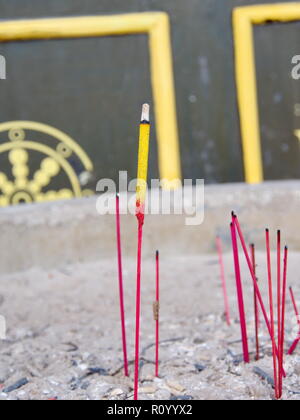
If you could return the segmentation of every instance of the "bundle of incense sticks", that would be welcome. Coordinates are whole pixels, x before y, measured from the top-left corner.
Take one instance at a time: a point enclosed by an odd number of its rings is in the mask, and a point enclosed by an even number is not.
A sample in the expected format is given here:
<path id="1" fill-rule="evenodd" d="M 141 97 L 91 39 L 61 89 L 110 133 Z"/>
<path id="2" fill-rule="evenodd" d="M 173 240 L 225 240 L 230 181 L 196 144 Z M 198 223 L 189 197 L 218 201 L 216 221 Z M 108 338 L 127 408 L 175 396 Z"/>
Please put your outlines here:
<path id="1" fill-rule="evenodd" d="M 285 317 L 287 277 L 287 269 L 288 247 L 284 249 L 283 275 L 281 278 L 281 246 L 280 231 L 277 232 L 277 307 L 278 336 L 276 342 L 274 301 L 273 296 L 273 286 L 271 264 L 271 256 L 270 237 L 269 230 L 266 229 L 267 276 L 268 278 L 269 302 L 269 317 L 268 315 L 262 297 L 256 276 L 254 246 L 250 246 L 251 259 L 249 256 L 244 237 L 237 216 L 232 212 L 231 232 L 234 262 L 237 288 L 237 293 L 240 316 L 242 338 L 244 357 L 244 361 L 248 363 L 249 359 L 247 328 L 245 313 L 243 291 L 239 259 L 239 253 L 237 241 L 237 234 L 238 234 L 253 282 L 255 297 L 256 346 L 256 357 L 259 357 L 258 330 L 258 302 L 259 304 L 271 339 L 272 348 L 274 375 L 275 398 L 279 400 L 282 396 L 283 382 L 283 377 L 285 377 L 284 364 Z"/>
<path id="2" fill-rule="evenodd" d="M 135 366 L 134 389 L 134 400 L 138 400 L 139 369 L 139 357 L 140 335 L 141 290 L 141 270 L 142 248 L 143 230 L 145 214 L 145 203 L 147 188 L 148 163 L 150 130 L 150 118 L 149 114 L 150 108 L 148 104 L 144 104 L 142 108 L 142 113 L 140 126 L 138 160 L 138 169 L 136 193 L 136 215 L 138 223 L 138 243 L 137 266 L 136 300 L 136 324 L 135 347 Z"/>

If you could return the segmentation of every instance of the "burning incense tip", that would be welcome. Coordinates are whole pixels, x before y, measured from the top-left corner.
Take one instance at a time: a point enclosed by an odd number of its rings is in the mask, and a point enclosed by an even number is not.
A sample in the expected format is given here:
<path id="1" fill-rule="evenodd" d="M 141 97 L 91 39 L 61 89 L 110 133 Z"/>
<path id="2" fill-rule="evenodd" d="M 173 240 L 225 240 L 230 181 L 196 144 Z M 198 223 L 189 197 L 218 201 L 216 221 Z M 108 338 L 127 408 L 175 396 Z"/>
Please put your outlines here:
<path id="1" fill-rule="evenodd" d="M 157 250 L 156 252 L 156 256 L 158 256 L 159 255 L 159 251 Z"/>
<path id="2" fill-rule="evenodd" d="M 150 105 L 146 103 L 142 107 L 141 122 L 144 122 L 149 123 L 150 119 Z"/>
<path id="3" fill-rule="evenodd" d="M 267 228 L 265 230 L 267 234 L 269 232 L 269 228 Z"/>
<path id="4" fill-rule="evenodd" d="M 285 250 L 288 250 L 288 246 L 285 246 Z"/>
<path id="5" fill-rule="evenodd" d="M 236 217 L 235 212 L 233 210 L 231 213 L 232 217 Z"/>

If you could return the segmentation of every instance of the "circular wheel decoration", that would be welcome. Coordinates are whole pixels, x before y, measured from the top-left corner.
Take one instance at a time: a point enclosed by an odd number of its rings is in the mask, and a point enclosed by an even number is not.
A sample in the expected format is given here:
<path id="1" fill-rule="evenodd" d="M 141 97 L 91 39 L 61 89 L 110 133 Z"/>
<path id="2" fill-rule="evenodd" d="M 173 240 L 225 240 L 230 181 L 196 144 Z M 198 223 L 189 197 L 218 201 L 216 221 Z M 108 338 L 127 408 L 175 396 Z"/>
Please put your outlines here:
<path id="1" fill-rule="evenodd" d="M 0 124 L 0 157 L 8 162 L 11 170 L 6 173 L 0 170 L 0 207 L 24 203 L 39 202 L 87 196 L 92 195 L 93 191 L 86 188 L 92 177 L 93 165 L 86 153 L 71 137 L 57 129 L 41 123 L 26 121 L 14 121 Z M 63 181 L 63 189 L 61 184 Z"/>

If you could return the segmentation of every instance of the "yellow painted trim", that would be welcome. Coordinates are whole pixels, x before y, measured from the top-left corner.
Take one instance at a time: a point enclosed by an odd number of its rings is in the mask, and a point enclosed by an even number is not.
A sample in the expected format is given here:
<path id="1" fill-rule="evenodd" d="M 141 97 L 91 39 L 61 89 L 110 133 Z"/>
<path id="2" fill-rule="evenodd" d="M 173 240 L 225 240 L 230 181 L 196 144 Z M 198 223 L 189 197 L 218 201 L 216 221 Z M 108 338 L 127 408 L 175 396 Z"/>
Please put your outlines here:
<path id="1" fill-rule="evenodd" d="M 144 33 L 149 35 L 152 86 L 155 105 L 155 110 L 158 144 L 160 178 L 172 181 L 181 178 L 181 168 L 174 85 L 169 18 L 167 14 L 162 12 L 147 12 L 106 16 L 91 16 L 26 20 L 0 21 L 0 42 L 31 40 L 89 37 L 135 34 L 140 34 Z"/>
<path id="2" fill-rule="evenodd" d="M 168 15 L 164 13 L 160 13 L 155 24 L 149 32 L 150 38 L 151 72 L 153 90 L 153 94 L 155 101 L 155 111 L 156 125 L 158 140 L 158 152 L 159 158 L 160 178 L 172 184 L 172 182 L 178 186 L 181 180 L 181 164 L 176 109 L 176 105 L 173 70 L 171 41 L 170 36 L 169 19 Z"/>
<path id="3" fill-rule="evenodd" d="M 296 136 L 299 141 L 300 141 L 300 129 L 298 129 L 294 131 L 294 135 Z"/>
<path id="4" fill-rule="evenodd" d="M 235 8 L 233 12 L 233 23 L 235 50 L 235 66 L 238 102 L 240 117 L 244 164 L 246 182 L 251 183 L 258 183 L 263 181 L 263 167 L 261 151 L 261 142 L 259 124 L 256 71 L 255 62 L 253 30 L 253 25 L 258 24 L 263 24 L 269 21 L 277 21 L 284 22 L 300 20 L 300 2 L 296 3 L 282 3 L 275 4 L 247 6 Z"/>

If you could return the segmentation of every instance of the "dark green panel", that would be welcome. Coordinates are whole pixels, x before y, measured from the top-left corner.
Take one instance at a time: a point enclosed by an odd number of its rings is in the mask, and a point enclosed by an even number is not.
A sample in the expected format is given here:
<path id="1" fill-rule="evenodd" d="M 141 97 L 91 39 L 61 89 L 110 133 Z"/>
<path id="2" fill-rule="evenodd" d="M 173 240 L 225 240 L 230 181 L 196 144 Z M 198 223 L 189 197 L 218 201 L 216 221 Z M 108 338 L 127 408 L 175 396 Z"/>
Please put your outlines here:
<path id="1" fill-rule="evenodd" d="M 81 145 L 93 161 L 96 180 L 105 177 L 117 179 L 118 170 L 128 170 L 130 177 L 136 177 L 137 139 L 141 105 L 145 99 L 151 98 L 148 50 L 146 36 L 108 38 L 21 42 L 4 44 L 1 49 L 7 60 L 7 81 L 1 86 L 0 105 L 2 121 L 17 120 L 38 121 L 55 127 L 65 132 Z M 154 124 L 153 133 L 153 144 L 150 163 L 150 175 L 157 176 L 157 164 L 155 130 Z"/>
<path id="2" fill-rule="evenodd" d="M 95 177 L 115 177 L 119 169 L 128 169 L 131 176 L 135 176 L 137 130 L 136 123 L 141 103 L 151 97 L 148 48 L 146 36 L 129 36 L 81 40 L 14 43 L 0 46 L 0 54 L 7 56 L 8 68 L 8 80 L 0 84 L 0 103 L 1 121 L 23 118 L 44 122 L 65 131 L 81 144 L 93 160 L 96 170 Z M 243 181 L 243 171 L 239 122 L 236 103 L 231 16 L 232 8 L 236 6 L 262 3 L 258 1 L 229 0 L 75 0 L 0 0 L 1 19 L 9 18 L 106 14 L 154 10 L 166 11 L 170 15 L 172 26 L 172 40 L 180 141 L 184 177 L 189 178 L 205 178 L 207 183 Z M 264 162 L 267 179 L 293 177 L 299 177 L 298 164 L 298 144 L 291 134 L 297 123 L 292 111 L 300 82 L 291 82 L 289 70 L 290 60 L 298 46 L 299 24 L 262 27 L 255 30 Z M 154 135 L 152 144 L 150 176 L 157 177 L 157 154 Z M 269 75 L 276 72 L 276 81 Z M 283 145 L 288 142 L 288 152 Z M 270 0 L 263 3 L 275 3 Z"/>
<path id="3" fill-rule="evenodd" d="M 294 134 L 294 130 L 300 127 L 300 118 L 295 115 L 295 106 L 300 103 L 300 83 L 291 77 L 291 71 L 292 67 L 291 60 L 293 56 L 299 54 L 300 36 L 300 21 L 286 24 L 270 24 L 256 27 L 255 32 L 256 55 L 261 136 L 265 176 L 266 179 L 287 179 L 300 178 L 300 157 L 299 142 Z"/>

